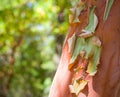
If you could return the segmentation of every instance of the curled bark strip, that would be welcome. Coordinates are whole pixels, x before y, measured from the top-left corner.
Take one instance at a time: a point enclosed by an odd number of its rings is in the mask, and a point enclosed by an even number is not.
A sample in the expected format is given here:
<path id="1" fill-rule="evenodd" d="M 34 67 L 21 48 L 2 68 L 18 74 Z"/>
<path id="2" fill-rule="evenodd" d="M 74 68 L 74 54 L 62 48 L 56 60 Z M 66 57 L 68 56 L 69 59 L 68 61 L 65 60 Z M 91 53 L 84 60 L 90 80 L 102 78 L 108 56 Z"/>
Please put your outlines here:
<path id="1" fill-rule="evenodd" d="M 101 47 L 101 42 L 99 38 L 95 36 L 94 38 L 93 36 L 92 42 L 93 40 L 93 44 L 99 47 Z"/>
<path id="2" fill-rule="evenodd" d="M 68 40 L 68 44 L 69 48 L 68 52 L 71 53 L 73 52 L 75 42 L 76 38 L 75 34 L 73 34 L 72 37 L 71 36 Z"/>
<path id="3" fill-rule="evenodd" d="M 71 93 L 75 93 L 73 94 L 78 95 L 80 91 L 82 91 L 87 84 L 87 81 L 83 80 L 79 81 L 79 82 L 75 80 L 74 79 L 73 85 L 69 85 L 69 86 Z"/>

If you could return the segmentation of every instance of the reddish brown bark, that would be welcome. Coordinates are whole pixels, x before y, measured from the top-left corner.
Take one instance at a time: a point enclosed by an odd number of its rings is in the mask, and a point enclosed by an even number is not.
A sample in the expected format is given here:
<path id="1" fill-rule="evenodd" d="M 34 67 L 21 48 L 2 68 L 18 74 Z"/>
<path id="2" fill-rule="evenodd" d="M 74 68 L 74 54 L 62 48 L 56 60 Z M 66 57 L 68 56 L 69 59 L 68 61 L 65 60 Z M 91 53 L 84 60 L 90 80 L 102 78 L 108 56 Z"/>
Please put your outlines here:
<path id="1" fill-rule="evenodd" d="M 98 67 L 98 71 L 96 75 L 93 77 L 91 77 L 89 83 L 88 81 L 88 86 L 84 89 L 82 93 L 80 93 L 78 97 L 120 97 L 120 0 L 114 0 L 114 3 L 110 11 L 107 21 L 104 22 L 103 20 L 103 16 L 105 8 L 106 0 L 97 0 L 96 8 L 95 12 L 98 17 L 99 21 L 99 23 L 96 32 L 95 31 L 96 36 L 98 36 L 102 42 L 102 50 L 101 54 L 100 63 Z M 68 34 L 64 43 L 61 59 L 60 63 L 59 65 L 55 76 L 53 82 L 49 96 L 50 97 L 72 97 L 72 94 L 70 94 L 69 87 L 68 85 L 70 84 L 72 79 L 72 75 L 68 69 L 69 59 L 70 61 L 70 55 L 68 52 L 68 46 L 67 41 L 68 37 L 72 37 L 71 36 L 76 29 L 78 29 L 79 25 L 75 24 L 77 25 L 71 25 L 69 29 Z"/>

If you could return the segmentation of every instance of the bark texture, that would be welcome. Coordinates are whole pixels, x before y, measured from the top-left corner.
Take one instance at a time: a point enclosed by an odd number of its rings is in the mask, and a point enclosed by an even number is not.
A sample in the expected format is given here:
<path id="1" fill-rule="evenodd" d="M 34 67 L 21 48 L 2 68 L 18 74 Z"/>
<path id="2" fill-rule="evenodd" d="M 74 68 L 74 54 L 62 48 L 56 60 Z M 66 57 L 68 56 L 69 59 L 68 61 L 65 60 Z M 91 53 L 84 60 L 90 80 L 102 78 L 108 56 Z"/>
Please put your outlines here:
<path id="1" fill-rule="evenodd" d="M 99 20 L 99 23 L 95 33 L 100 39 L 102 42 L 102 50 L 101 54 L 100 63 L 98 66 L 98 70 L 97 74 L 93 77 L 91 77 L 88 83 L 88 86 L 80 93 L 78 97 L 120 97 L 120 0 L 114 0 L 114 3 L 109 13 L 108 19 L 105 21 L 103 21 L 103 17 L 106 3 L 106 0 L 97 0 L 96 8 L 95 12 Z M 70 84 L 72 79 L 72 75 L 70 71 L 68 70 L 68 66 L 70 58 L 70 56 L 68 52 L 68 48 L 67 39 L 72 36 L 73 32 L 77 30 L 78 32 L 79 30 L 79 25 L 75 24 L 77 25 L 71 25 L 68 31 L 63 47 L 63 49 L 60 63 L 56 72 L 51 88 L 50 92 L 49 97 L 75 97 L 70 93 L 69 88 L 69 84 Z"/>

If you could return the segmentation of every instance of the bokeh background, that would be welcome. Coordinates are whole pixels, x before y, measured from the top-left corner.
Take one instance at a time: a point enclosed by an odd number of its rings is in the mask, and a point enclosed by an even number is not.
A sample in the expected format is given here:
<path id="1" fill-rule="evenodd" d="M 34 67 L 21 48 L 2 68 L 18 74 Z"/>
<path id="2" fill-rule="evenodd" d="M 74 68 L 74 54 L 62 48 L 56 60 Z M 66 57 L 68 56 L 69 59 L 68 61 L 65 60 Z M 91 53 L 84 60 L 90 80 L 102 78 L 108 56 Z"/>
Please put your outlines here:
<path id="1" fill-rule="evenodd" d="M 0 97 L 48 97 L 48 93 L 49 93 L 51 83 L 57 67 L 60 59 L 62 45 L 69 25 L 68 20 L 69 8 L 75 4 L 77 0 L 0 0 Z"/>

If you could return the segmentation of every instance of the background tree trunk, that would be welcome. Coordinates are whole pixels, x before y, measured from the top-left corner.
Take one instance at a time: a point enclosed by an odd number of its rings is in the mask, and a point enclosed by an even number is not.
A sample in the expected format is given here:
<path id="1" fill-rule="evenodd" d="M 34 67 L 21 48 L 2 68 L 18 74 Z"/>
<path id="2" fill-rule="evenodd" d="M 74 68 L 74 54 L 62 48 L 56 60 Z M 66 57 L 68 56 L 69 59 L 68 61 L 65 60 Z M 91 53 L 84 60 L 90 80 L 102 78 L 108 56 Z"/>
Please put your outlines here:
<path id="1" fill-rule="evenodd" d="M 113 6 L 112 7 L 109 13 L 109 15 L 106 21 L 103 21 L 103 16 L 105 8 L 106 2 L 106 0 L 97 0 L 97 3 L 95 12 L 98 17 L 99 23 L 96 32 L 95 31 L 96 36 L 98 36 L 102 42 L 102 50 L 101 54 L 100 63 L 98 66 L 98 70 L 97 74 L 93 77 L 91 77 L 87 87 L 86 86 L 82 93 L 80 93 L 78 97 L 120 97 L 120 0 L 114 0 Z M 68 46 L 67 42 L 66 42 L 69 37 L 71 37 L 71 36 L 76 29 L 80 29 L 78 28 L 79 26 L 77 25 L 71 25 L 69 29 L 68 34 L 64 43 L 61 59 L 60 63 L 57 70 L 56 74 L 54 78 L 50 93 L 49 97 L 72 97 L 72 94 L 70 94 L 68 85 L 71 83 L 72 75 L 68 70 L 68 66 L 70 58 L 70 56 L 68 52 Z"/>

